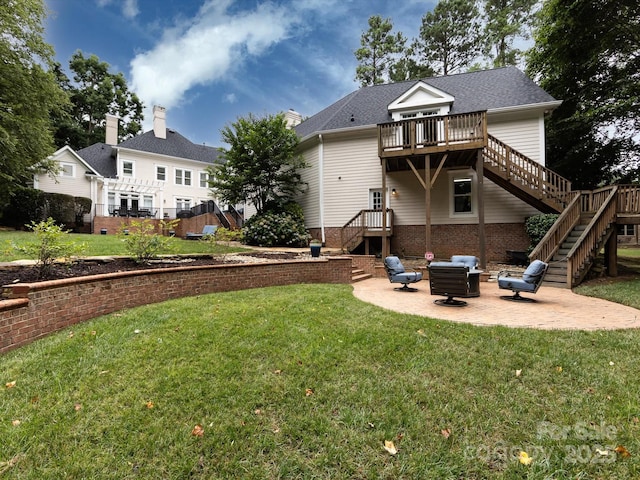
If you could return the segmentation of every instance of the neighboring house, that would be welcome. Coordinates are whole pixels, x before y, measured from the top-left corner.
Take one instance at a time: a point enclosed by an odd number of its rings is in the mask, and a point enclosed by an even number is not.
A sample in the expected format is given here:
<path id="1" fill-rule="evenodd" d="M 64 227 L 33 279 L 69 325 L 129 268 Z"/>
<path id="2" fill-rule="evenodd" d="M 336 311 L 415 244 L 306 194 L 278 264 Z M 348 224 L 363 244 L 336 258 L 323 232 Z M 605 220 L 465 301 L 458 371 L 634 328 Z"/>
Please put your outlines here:
<path id="1" fill-rule="evenodd" d="M 60 171 L 54 178 L 43 173 L 34 179 L 34 187 L 47 192 L 60 193 L 90 198 L 94 204 L 91 219 L 103 217 L 124 217 L 170 219 L 189 214 L 194 207 L 211 200 L 207 170 L 218 158 L 218 148 L 194 144 L 177 132 L 166 127 L 166 113 L 164 107 L 154 106 L 153 130 L 117 144 L 117 117 L 107 115 L 106 143 L 98 143 L 77 151 L 65 146 L 51 156 L 60 164 Z"/>
<path id="2" fill-rule="evenodd" d="M 309 165 L 302 175 L 309 188 L 299 200 L 304 210 L 305 221 L 313 236 L 320 239 L 328 246 L 364 253 L 392 253 L 421 257 L 431 250 L 437 258 L 446 258 L 454 254 L 476 254 L 484 260 L 501 261 L 506 260 L 506 250 L 526 250 L 529 241 L 524 231 L 525 218 L 537 213 L 562 211 L 557 199 L 571 189 L 569 183 L 545 169 L 544 115 L 562 103 L 545 92 L 515 67 L 505 68 L 366 87 L 351 93 L 295 127 L 301 138 L 301 151 Z M 515 173 L 501 177 L 500 171 L 510 168 L 511 163 L 518 164 L 519 181 L 526 177 L 526 188 L 513 187 Z M 538 198 L 540 189 L 551 193 L 551 200 Z M 387 208 L 391 211 L 385 216 L 380 213 Z"/>

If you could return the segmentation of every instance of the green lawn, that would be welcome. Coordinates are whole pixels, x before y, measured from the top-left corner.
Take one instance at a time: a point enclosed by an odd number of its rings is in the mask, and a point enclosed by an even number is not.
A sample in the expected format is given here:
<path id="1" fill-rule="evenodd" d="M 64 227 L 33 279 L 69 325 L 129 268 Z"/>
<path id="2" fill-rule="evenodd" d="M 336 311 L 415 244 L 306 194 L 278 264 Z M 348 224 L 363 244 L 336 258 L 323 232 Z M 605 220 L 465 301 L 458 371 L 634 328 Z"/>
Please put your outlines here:
<path id="1" fill-rule="evenodd" d="M 128 254 L 124 247 L 123 241 L 115 235 L 100 235 L 76 234 L 70 233 L 69 237 L 78 243 L 83 243 L 87 246 L 83 254 L 86 256 L 119 255 L 124 256 Z M 172 253 L 178 254 L 207 253 L 215 254 L 220 253 L 227 253 L 239 251 L 246 251 L 246 249 L 235 247 L 227 247 L 224 242 L 220 242 L 213 249 L 209 243 L 205 242 L 189 240 L 189 241 L 179 238 L 174 238 L 172 241 Z M 23 257 L 10 249 L 10 244 L 13 242 L 18 244 L 29 241 L 33 236 L 32 232 L 20 231 L 0 231 L 0 262 L 12 261 Z"/>
<path id="2" fill-rule="evenodd" d="M 640 384 L 638 377 L 640 331 L 570 332 L 478 327 L 390 312 L 354 299 L 350 285 L 300 285 L 207 295 L 127 310 L 87 322 L 0 357 L 0 479 L 112 478 L 116 479 L 307 478 L 326 479 L 615 479 L 640 478 Z M 516 460 L 522 449 L 534 459 L 527 467 Z M 392 441 L 399 452 L 394 456 L 383 449 L 384 441 Z M 619 445 L 630 453 L 629 458 L 613 451 Z"/>

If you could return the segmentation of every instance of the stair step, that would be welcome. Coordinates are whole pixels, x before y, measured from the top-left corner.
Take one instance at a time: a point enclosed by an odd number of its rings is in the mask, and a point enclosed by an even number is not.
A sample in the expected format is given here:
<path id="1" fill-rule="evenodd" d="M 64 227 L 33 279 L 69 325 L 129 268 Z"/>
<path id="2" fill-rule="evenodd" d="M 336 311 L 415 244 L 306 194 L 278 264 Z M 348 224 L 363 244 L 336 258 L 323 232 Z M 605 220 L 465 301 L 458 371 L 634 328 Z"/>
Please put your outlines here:
<path id="1" fill-rule="evenodd" d="M 353 283 L 371 278 L 372 276 L 371 274 L 363 273 L 362 274 L 354 275 L 352 275 L 352 283 Z"/>
<path id="2" fill-rule="evenodd" d="M 364 273 L 364 271 L 363 269 L 359 269 L 356 268 L 352 269 L 352 275 L 359 275 Z"/>
<path id="3" fill-rule="evenodd" d="M 551 282 L 546 280 L 547 276 L 545 276 L 545 280 L 541 283 L 543 287 L 562 288 L 569 288 L 566 283 L 566 281 L 564 282 Z"/>
<path id="4" fill-rule="evenodd" d="M 554 283 L 566 283 L 566 271 L 564 275 L 558 274 L 551 274 L 548 272 L 545 276 L 543 282 L 543 284 L 547 282 Z"/>

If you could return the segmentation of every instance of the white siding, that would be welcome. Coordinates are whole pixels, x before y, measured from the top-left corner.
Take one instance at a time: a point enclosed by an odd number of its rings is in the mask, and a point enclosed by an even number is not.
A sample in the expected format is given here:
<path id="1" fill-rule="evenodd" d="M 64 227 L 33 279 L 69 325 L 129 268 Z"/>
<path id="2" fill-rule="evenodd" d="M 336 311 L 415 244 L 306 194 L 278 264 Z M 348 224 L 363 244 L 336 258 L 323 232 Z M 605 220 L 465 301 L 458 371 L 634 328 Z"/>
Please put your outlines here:
<path id="1" fill-rule="evenodd" d="M 535 114 L 525 118 L 518 119 L 504 115 L 489 116 L 488 121 L 488 132 L 500 140 L 519 152 L 538 162 L 544 163 L 544 153 L 542 152 L 544 144 L 543 130 L 541 133 L 541 123 L 543 120 L 541 114 Z"/>
<path id="2" fill-rule="evenodd" d="M 91 198 L 91 181 L 85 177 L 86 166 L 79 161 L 75 156 L 68 152 L 64 152 L 55 159 L 60 163 L 73 164 L 74 177 L 70 177 L 59 174 L 54 177 L 44 174 L 37 175 L 37 188 L 45 192 L 64 194 L 82 197 Z"/>
<path id="3" fill-rule="evenodd" d="M 320 145 L 315 144 L 302 153 L 308 167 L 300 171 L 302 180 L 307 184 L 305 193 L 300 196 L 296 199 L 303 209 L 305 217 L 305 224 L 307 228 L 320 228 L 319 179 L 319 157 Z"/>
<path id="4" fill-rule="evenodd" d="M 131 150 L 120 150 L 118 157 L 118 170 L 121 174 L 122 162 L 127 161 L 134 162 L 135 179 L 139 182 L 160 183 L 163 197 L 163 208 L 171 209 L 176 208 L 175 198 L 190 199 L 193 207 L 201 202 L 212 199 L 209 188 L 200 186 L 199 172 L 205 171 L 209 164 L 175 157 L 169 157 Z M 191 172 L 191 186 L 175 184 L 176 169 L 187 170 Z M 166 166 L 166 181 L 160 182 L 156 180 L 156 166 Z M 160 208 L 159 189 L 154 196 L 153 208 Z"/>
<path id="5" fill-rule="evenodd" d="M 369 189 L 382 187 L 381 168 L 377 147 L 377 139 L 372 137 L 353 139 L 324 139 L 324 192 L 325 226 L 342 226 L 361 210 L 369 207 Z"/>

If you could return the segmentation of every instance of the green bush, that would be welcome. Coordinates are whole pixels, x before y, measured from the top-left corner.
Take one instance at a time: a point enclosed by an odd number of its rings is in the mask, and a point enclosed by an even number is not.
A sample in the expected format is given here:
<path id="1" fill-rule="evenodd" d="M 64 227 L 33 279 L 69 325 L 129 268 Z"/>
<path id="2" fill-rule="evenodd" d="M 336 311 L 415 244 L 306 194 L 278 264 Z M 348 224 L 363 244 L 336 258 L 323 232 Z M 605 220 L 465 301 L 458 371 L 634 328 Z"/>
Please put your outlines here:
<path id="1" fill-rule="evenodd" d="M 528 251 L 531 252 L 542 239 L 552 226 L 558 217 L 558 214 L 540 214 L 529 217 L 525 222 L 525 230 L 531 241 Z"/>
<path id="2" fill-rule="evenodd" d="M 138 221 L 134 220 L 130 225 L 123 224 L 120 228 L 117 234 L 119 238 L 123 240 L 127 252 L 137 263 L 148 263 L 151 259 L 156 258 L 160 253 L 171 252 L 173 239 L 159 234 L 155 225 L 149 220 Z M 167 222 L 161 221 L 161 230 L 173 230 L 179 221 L 178 219 Z"/>
<path id="3" fill-rule="evenodd" d="M 73 256 L 81 255 L 85 248 L 85 244 L 79 244 L 71 240 L 64 240 L 67 233 L 62 227 L 56 224 L 50 216 L 47 220 L 39 222 L 33 222 L 28 226 L 34 233 L 36 240 L 32 242 L 28 242 L 19 245 L 13 244 L 13 249 L 20 253 L 37 260 L 38 275 L 40 279 L 47 278 L 52 272 L 52 266 L 57 259 L 67 259 Z"/>
<path id="4" fill-rule="evenodd" d="M 268 247 L 275 246 L 303 247 L 307 245 L 310 237 L 305 228 L 304 221 L 301 211 L 294 205 L 287 205 L 282 211 L 268 211 L 261 215 L 256 215 L 247 220 L 242 231 L 244 243 L 251 245 L 264 246 Z"/>
<path id="5" fill-rule="evenodd" d="M 32 222 L 39 222 L 51 217 L 55 223 L 63 225 L 67 228 L 72 228 L 83 225 L 83 214 L 91 212 L 92 202 L 89 198 L 81 197 L 75 197 L 63 194 L 49 193 L 31 188 L 19 188 L 13 195 L 9 203 L 4 209 L 2 215 L 2 224 L 18 229 L 29 228 Z"/>
<path id="6" fill-rule="evenodd" d="M 8 205 L 3 209 L 2 224 L 18 229 L 30 228 L 28 226 L 33 222 L 38 222 L 43 220 L 44 192 L 36 189 L 28 188 L 20 188 L 15 190 Z"/>
<path id="7" fill-rule="evenodd" d="M 44 193 L 44 207 L 43 212 L 46 217 L 51 217 L 57 222 L 63 224 L 68 227 L 74 227 L 76 220 L 75 201 L 73 196 L 64 194 L 52 193 Z"/>

